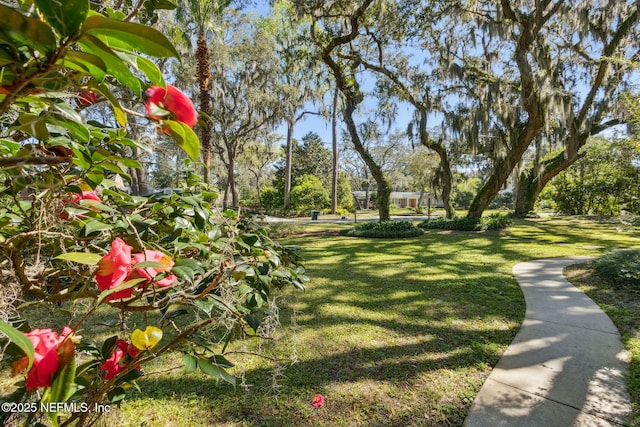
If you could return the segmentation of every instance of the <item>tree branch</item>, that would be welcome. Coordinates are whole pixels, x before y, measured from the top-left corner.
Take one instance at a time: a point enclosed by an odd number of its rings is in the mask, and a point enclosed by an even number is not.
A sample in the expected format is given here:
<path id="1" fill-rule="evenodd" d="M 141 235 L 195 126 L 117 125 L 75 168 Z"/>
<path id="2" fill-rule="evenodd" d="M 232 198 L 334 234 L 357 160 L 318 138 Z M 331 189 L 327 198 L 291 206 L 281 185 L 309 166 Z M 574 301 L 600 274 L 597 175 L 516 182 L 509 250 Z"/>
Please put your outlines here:
<path id="1" fill-rule="evenodd" d="M 57 164 L 68 163 L 72 161 L 72 157 L 44 156 L 39 157 L 8 157 L 0 158 L 0 168 L 9 168 L 24 165 L 52 165 Z"/>

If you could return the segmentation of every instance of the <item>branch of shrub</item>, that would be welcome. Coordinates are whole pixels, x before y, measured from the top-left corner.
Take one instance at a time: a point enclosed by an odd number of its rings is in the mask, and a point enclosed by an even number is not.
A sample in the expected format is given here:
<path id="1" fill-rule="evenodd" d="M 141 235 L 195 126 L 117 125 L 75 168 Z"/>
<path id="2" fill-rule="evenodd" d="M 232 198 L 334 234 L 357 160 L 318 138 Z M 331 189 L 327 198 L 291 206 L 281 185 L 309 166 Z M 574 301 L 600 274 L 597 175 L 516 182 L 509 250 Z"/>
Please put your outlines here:
<path id="1" fill-rule="evenodd" d="M 72 161 L 72 157 L 44 156 L 39 157 L 8 157 L 0 158 L 0 168 L 10 168 L 23 165 L 52 165 L 57 164 L 68 163 Z"/>

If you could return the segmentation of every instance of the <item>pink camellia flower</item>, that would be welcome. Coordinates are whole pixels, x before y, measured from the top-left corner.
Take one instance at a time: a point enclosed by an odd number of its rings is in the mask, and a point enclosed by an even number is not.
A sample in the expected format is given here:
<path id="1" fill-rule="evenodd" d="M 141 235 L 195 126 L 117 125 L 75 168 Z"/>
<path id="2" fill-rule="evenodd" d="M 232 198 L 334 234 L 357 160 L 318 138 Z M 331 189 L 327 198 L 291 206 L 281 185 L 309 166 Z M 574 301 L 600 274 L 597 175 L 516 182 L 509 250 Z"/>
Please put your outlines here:
<path id="1" fill-rule="evenodd" d="M 146 250 L 142 253 L 134 254 L 132 264 L 135 265 L 142 262 L 151 261 L 161 264 L 164 268 L 145 267 L 135 269 L 133 277 L 141 277 L 146 279 L 148 283 L 153 281 L 154 278 L 160 273 L 169 272 L 175 263 L 169 256 L 158 250 Z M 169 287 L 178 279 L 174 274 L 170 274 L 162 279 L 154 282 L 155 285 L 162 287 Z"/>
<path id="2" fill-rule="evenodd" d="M 116 339 L 115 346 L 109 358 L 106 359 L 105 363 L 101 365 L 100 369 L 106 371 L 105 379 L 109 380 L 125 369 L 130 359 L 135 357 L 139 354 L 139 350 L 131 344 L 121 339 Z M 140 369 L 139 365 L 136 369 Z"/>
<path id="3" fill-rule="evenodd" d="M 191 100 L 182 92 L 173 85 L 167 85 L 166 88 L 159 86 L 152 86 L 146 91 L 149 97 L 145 106 L 147 114 L 152 120 L 161 120 L 163 118 L 152 113 L 152 107 L 155 105 L 171 113 L 176 121 L 182 122 L 188 126 L 193 128 L 197 122 L 197 113 Z"/>
<path id="4" fill-rule="evenodd" d="M 311 401 L 312 406 L 318 408 L 324 405 L 325 401 L 325 400 L 324 396 L 320 394 L 315 394 L 317 395 L 314 395 Z"/>
<path id="5" fill-rule="evenodd" d="M 128 245 L 120 238 L 115 238 L 112 243 L 110 252 L 101 259 L 98 263 L 98 270 L 96 271 L 95 278 L 100 290 L 103 291 L 117 287 L 129 278 L 132 270 L 132 260 L 131 255 L 132 247 Z M 107 301 L 111 300 L 131 297 L 132 293 L 132 288 L 128 288 L 114 293 L 107 297 Z"/>
<path id="6" fill-rule="evenodd" d="M 74 350 L 73 342 L 70 337 L 72 330 L 66 326 L 60 336 L 55 332 L 50 329 L 35 329 L 30 332 L 25 334 L 31 342 L 34 348 L 34 363 L 27 373 L 26 382 L 26 389 L 29 390 L 39 387 L 50 387 L 54 376 L 58 370 L 70 363 L 73 358 Z M 26 369 L 28 365 L 28 359 L 25 355 L 25 357 L 15 362 L 12 366 L 12 370 L 14 374 Z"/>

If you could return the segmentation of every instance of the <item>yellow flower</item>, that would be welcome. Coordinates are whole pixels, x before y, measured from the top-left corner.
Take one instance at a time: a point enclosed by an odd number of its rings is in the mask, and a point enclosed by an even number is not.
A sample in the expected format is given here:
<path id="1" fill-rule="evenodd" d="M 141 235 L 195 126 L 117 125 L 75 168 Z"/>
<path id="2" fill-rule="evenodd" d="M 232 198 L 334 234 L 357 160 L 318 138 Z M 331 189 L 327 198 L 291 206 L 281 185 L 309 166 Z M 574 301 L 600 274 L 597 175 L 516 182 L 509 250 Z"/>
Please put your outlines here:
<path id="1" fill-rule="evenodd" d="M 148 326 L 144 331 L 137 329 L 132 332 L 131 337 L 131 342 L 134 346 L 140 350 L 149 350 L 153 348 L 161 341 L 163 334 L 162 330 L 156 327 L 152 326 Z"/>

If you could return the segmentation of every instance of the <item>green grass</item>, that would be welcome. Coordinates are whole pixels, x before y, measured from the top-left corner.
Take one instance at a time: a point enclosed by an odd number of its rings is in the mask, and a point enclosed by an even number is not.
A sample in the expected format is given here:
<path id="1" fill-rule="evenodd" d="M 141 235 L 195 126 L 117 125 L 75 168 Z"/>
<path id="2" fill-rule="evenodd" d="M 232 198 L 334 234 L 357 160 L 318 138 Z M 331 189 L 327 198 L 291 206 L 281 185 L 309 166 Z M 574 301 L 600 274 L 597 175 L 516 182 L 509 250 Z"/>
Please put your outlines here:
<path id="1" fill-rule="evenodd" d="M 629 355 L 629 376 L 627 382 L 628 389 L 631 396 L 634 421 L 633 425 L 640 425 L 640 288 L 628 286 L 618 286 L 607 277 L 600 277 L 597 272 L 595 262 L 576 265 L 565 269 L 565 274 L 572 283 L 583 291 L 601 307 L 617 326 Z"/>
<path id="2" fill-rule="evenodd" d="M 396 241 L 321 235 L 286 239 L 285 243 L 301 246 L 311 281 L 305 294 L 289 290 L 279 300 L 282 326 L 274 340 L 261 346 L 266 353 L 283 361 L 229 355 L 243 369 L 236 372 L 247 387 L 220 385 L 201 375 L 185 375 L 177 368 L 181 362 L 176 358 L 162 358 L 146 369 L 147 375 L 138 381 L 141 392 L 131 389 L 122 407 L 105 417 L 103 425 L 114 426 L 336 426 L 422 426 L 461 425 L 471 402 L 495 363 L 516 334 L 524 316 L 524 299 L 510 271 L 515 263 L 535 258 L 575 255 L 598 255 L 612 248 L 640 246 L 640 231 L 621 230 L 616 219 L 598 218 L 552 217 L 516 221 L 508 231 L 471 232 L 428 230 L 424 236 Z M 339 229 L 339 224 L 303 224 L 303 232 L 318 232 Z M 309 401 L 316 392 L 325 395 L 326 405 L 316 410 Z M 246 349 L 253 349 L 253 342 L 246 342 Z M 112 332 L 101 328 L 99 334 Z"/>

